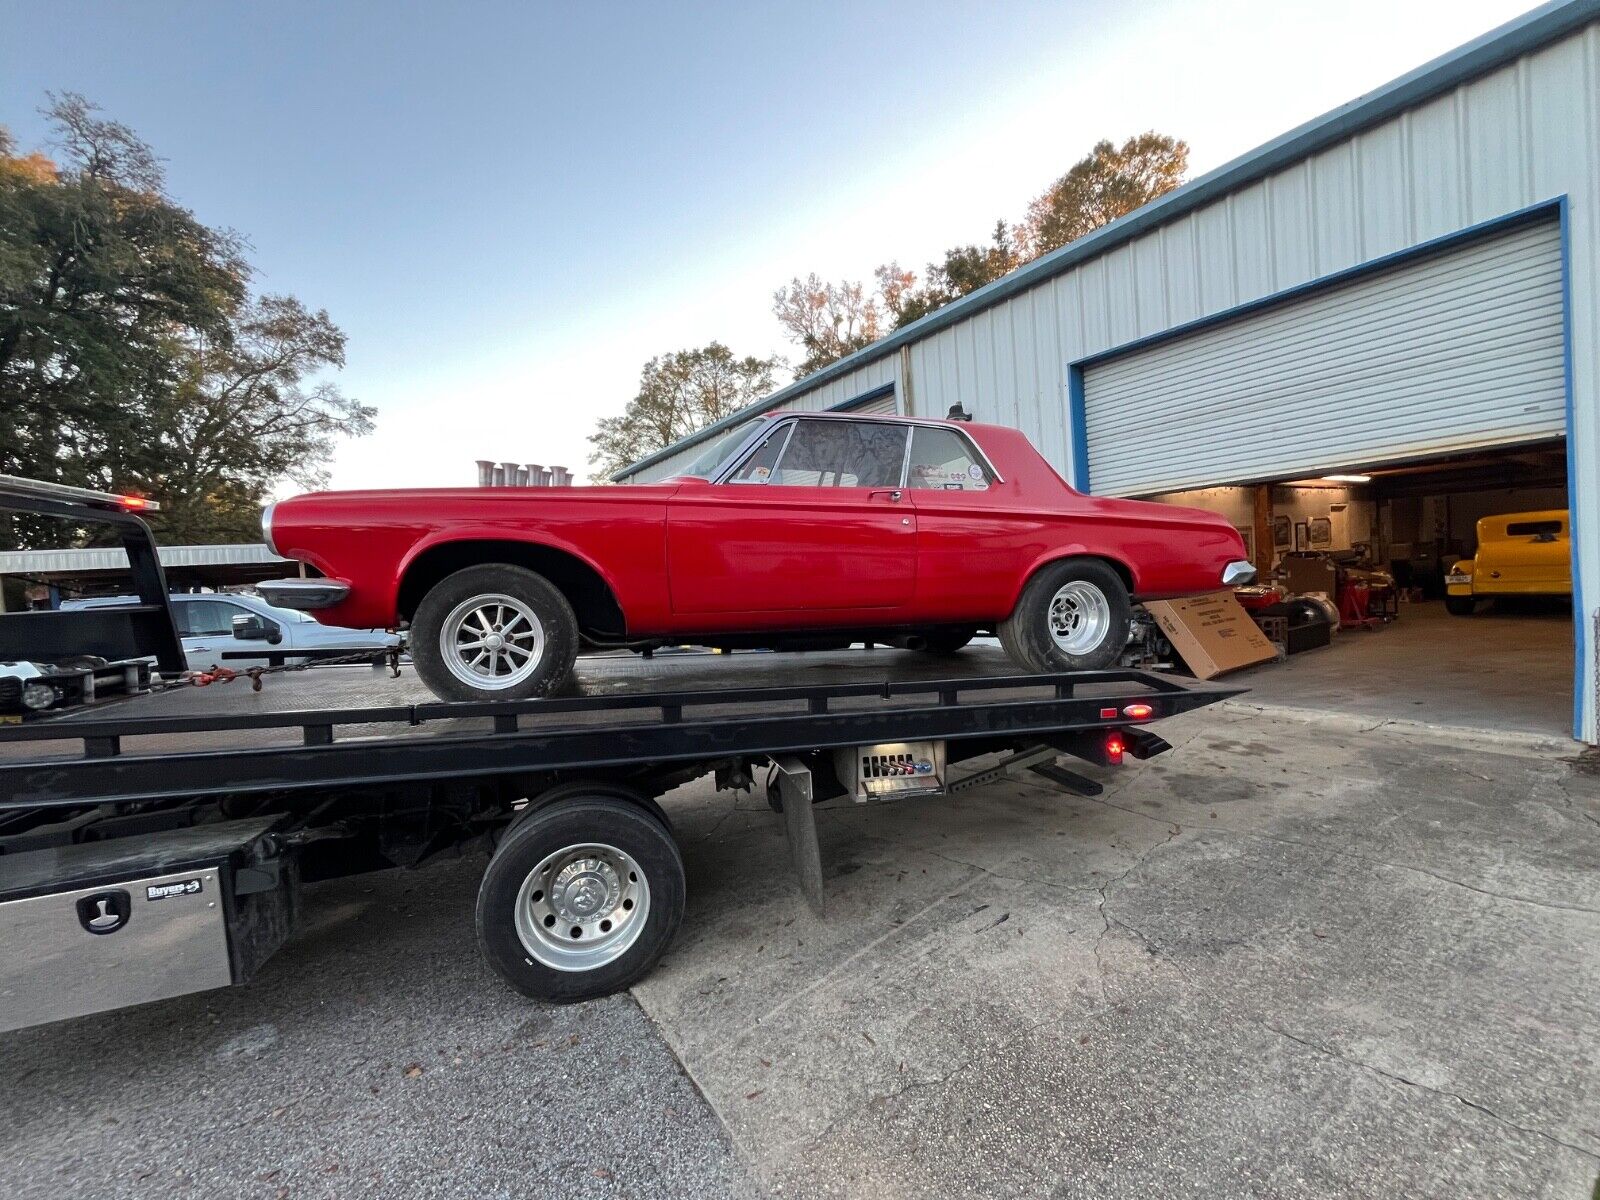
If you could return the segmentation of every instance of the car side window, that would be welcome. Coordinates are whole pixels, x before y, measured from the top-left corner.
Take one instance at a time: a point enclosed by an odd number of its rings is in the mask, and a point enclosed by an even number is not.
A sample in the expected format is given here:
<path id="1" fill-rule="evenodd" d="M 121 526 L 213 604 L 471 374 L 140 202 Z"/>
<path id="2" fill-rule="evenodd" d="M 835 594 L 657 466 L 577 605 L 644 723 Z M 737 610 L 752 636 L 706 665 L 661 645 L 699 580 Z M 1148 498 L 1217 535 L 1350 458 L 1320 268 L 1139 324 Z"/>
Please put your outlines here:
<path id="1" fill-rule="evenodd" d="M 908 427 L 890 422 L 830 420 L 801 420 L 794 423 L 794 429 L 768 482 L 788 486 L 837 487 L 900 487 Z"/>
<path id="2" fill-rule="evenodd" d="M 928 426 L 913 426 L 907 486 L 916 489 L 975 491 L 987 491 L 991 485 L 990 473 L 965 438 L 953 430 Z"/>
<path id="3" fill-rule="evenodd" d="M 178 626 L 181 636 L 231 636 L 234 616 L 246 615 L 246 610 L 234 604 L 212 600 L 179 601 L 175 606 Z"/>
<path id="4" fill-rule="evenodd" d="M 727 482 L 739 484 L 764 484 L 772 481 L 773 470 L 789 436 L 794 423 L 790 422 L 776 426 L 755 449 Z"/>

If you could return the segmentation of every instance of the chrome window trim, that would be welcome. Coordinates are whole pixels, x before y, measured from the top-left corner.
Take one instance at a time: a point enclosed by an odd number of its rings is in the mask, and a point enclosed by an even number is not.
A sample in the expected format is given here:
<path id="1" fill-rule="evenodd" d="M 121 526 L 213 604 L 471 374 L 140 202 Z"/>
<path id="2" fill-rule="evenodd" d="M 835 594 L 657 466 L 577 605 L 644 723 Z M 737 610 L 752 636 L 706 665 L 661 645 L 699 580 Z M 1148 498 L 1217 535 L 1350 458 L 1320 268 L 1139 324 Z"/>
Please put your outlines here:
<path id="1" fill-rule="evenodd" d="M 772 423 L 777 426 L 771 435 L 761 436 L 737 455 L 729 468 L 719 473 L 713 483 L 734 486 L 765 486 L 770 480 L 754 481 L 748 480 L 742 481 L 734 478 L 746 463 L 756 455 L 771 437 L 782 431 L 783 441 L 774 462 L 773 470 L 777 471 L 777 466 L 786 450 L 796 422 L 779 418 Z M 760 433 L 768 427 L 764 423 L 756 433 Z"/>

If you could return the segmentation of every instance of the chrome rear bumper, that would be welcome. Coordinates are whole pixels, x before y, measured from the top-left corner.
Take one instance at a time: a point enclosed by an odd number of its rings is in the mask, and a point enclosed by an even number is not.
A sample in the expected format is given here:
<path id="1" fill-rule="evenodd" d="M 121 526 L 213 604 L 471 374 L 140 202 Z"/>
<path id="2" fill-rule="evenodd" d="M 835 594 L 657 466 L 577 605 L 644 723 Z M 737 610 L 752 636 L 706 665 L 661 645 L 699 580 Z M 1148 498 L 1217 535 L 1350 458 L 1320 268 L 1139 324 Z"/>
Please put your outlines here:
<path id="1" fill-rule="evenodd" d="M 1221 581 L 1224 586 L 1231 587 L 1247 585 L 1253 582 L 1257 574 L 1257 570 L 1254 564 L 1248 561 L 1238 560 L 1228 564 L 1222 572 Z"/>
<path id="2" fill-rule="evenodd" d="M 343 601 L 348 596 L 349 585 L 336 580 L 291 578 L 261 582 L 255 586 L 267 603 L 279 607 L 303 611 L 312 611 L 331 607 Z"/>

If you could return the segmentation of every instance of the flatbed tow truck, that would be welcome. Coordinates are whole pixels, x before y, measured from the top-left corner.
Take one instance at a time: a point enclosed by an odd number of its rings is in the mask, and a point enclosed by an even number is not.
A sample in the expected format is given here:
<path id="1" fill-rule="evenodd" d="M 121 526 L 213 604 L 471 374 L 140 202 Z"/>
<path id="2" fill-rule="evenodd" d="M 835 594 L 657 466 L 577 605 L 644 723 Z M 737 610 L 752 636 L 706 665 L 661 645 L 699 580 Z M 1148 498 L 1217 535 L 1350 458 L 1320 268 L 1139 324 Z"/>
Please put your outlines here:
<path id="1" fill-rule="evenodd" d="M 433 702 L 411 681 L 371 667 L 317 666 L 202 688 L 186 675 L 150 530 L 125 498 L 0 477 L 0 508 L 112 525 L 128 553 L 139 601 L 125 609 L 0 615 L 0 663 L 95 657 L 153 667 L 153 691 L 134 673 L 124 693 L 66 708 L 0 714 L 0 1031 L 241 983 L 254 974 L 292 931 L 305 883 L 482 848 L 490 853 L 475 912 L 484 957 L 516 989 L 543 1000 L 576 1001 L 626 988 L 657 962 L 683 917 L 684 864 L 661 796 L 708 774 L 720 788 L 762 788 L 784 828 L 803 897 L 820 916 L 825 905 L 814 806 L 820 803 L 926 802 L 1028 770 L 1069 791 L 1096 794 L 1100 785 L 1057 762 L 1064 754 L 1106 767 L 1171 749 L 1148 725 L 1240 692 L 1131 669 L 1020 677 L 979 647 L 954 660 L 888 650 L 774 656 L 763 653 L 581 658 L 574 696 L 494 704 Z M 768 685 L 779 668 L 790 683 Z"/>

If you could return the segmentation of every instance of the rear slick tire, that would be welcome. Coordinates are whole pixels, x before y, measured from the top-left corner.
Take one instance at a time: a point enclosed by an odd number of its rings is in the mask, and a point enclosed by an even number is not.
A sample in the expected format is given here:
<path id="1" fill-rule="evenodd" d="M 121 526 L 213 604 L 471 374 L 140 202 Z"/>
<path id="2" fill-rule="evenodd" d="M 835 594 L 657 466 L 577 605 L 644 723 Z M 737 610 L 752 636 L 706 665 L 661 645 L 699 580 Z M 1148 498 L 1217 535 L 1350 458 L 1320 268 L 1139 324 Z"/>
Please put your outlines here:
<path id="1" fill-rule="evenodd" d="M 1445 596 L 1445 603 L 1446 610 L 1450 615 L 1459 616 L 1471 616 L 1475 611 L 1477 602 L 1476 597 L 1468 596 Z"/>
<path id="2" fill-rule="evenodd" d="M 1126 585 L 1110 565 L 1097 559 L 1073 559 L 1050 564 L 1037 571 L 1024 588 L 1012 614 L 1001 623 L 998 633 L 1003 647 L 1012 661 L 1030 672 L 1039 673 L 1104 669 L 1115 664 L 1128 642 L 1132 606 Z"/>

